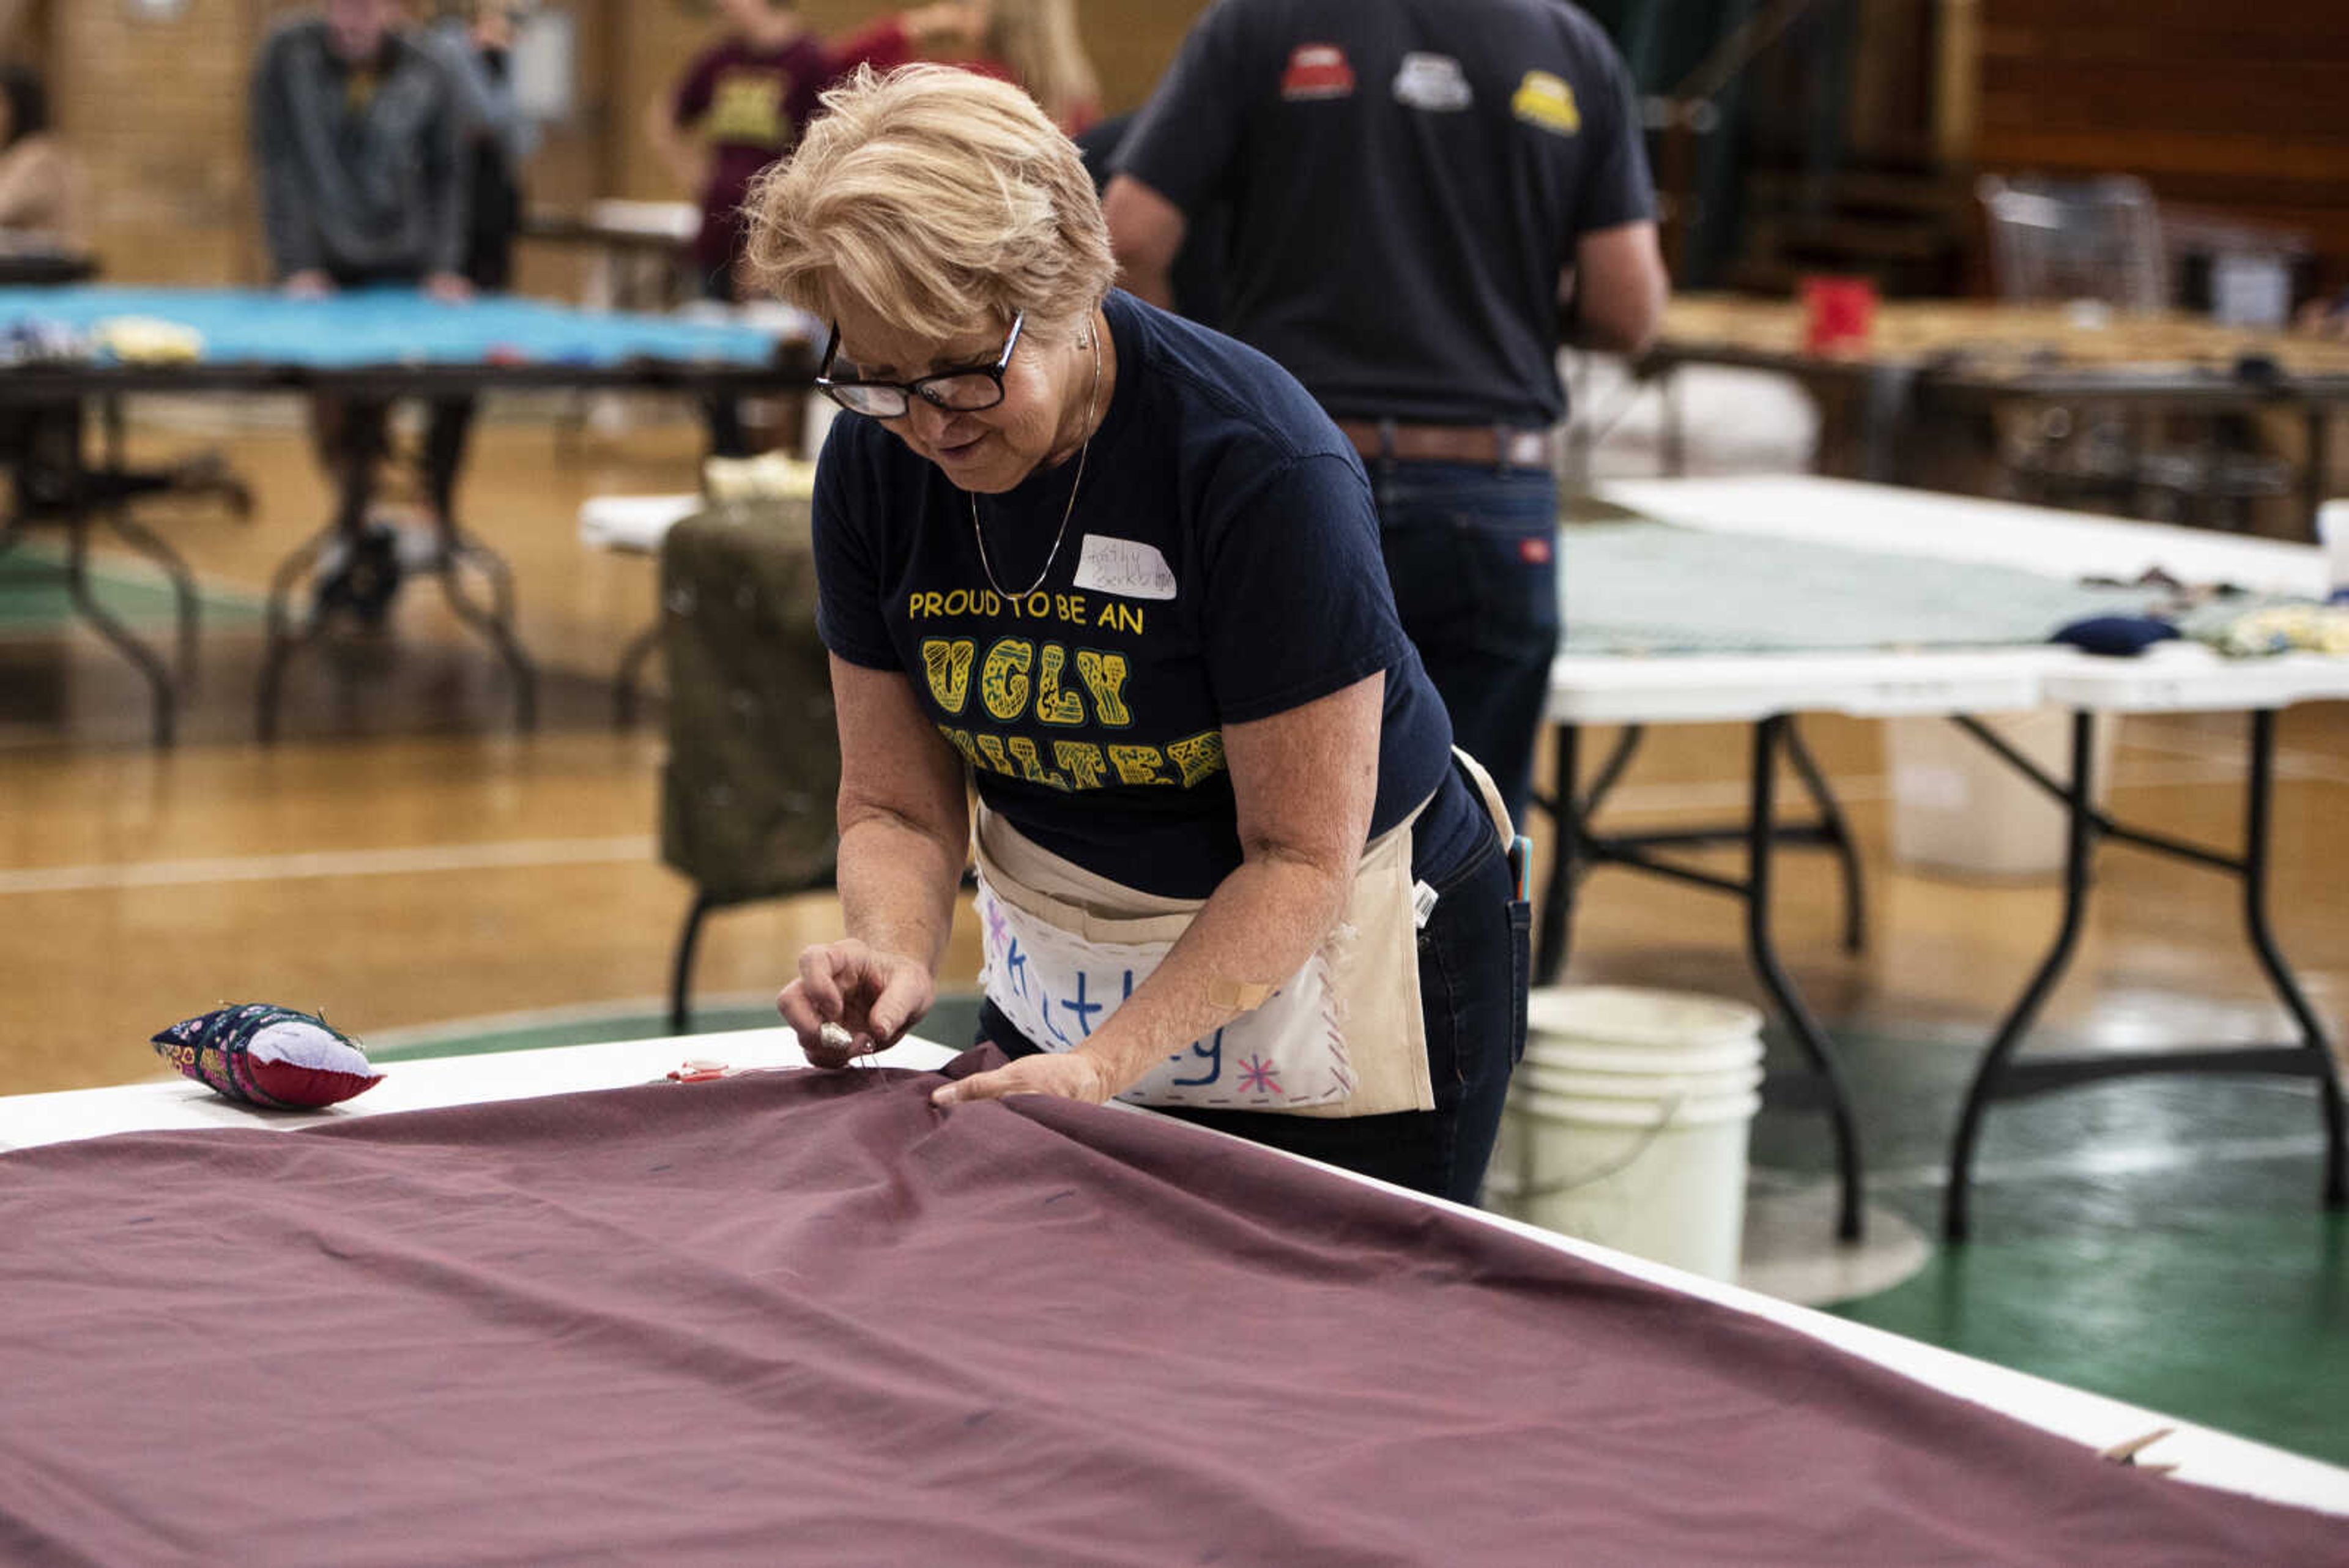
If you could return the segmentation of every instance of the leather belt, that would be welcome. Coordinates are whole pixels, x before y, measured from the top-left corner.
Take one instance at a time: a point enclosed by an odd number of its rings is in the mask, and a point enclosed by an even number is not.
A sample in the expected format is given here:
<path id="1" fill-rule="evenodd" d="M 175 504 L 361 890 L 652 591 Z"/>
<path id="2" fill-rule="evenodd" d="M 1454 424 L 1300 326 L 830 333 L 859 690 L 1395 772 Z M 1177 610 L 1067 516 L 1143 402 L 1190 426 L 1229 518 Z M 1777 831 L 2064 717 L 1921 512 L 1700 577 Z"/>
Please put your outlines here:
<path id="1" fill-rule="evenodd" d="M 1395 421 L 1341 419 L 1335 422 L 1361 456 L 1369 462 L 1439 462 L 1490 466 L 1502 469 L 1548 470 L 1555 464 L 1555 442 L 1550 431 L 1503 426 L 1441 425 L 1402 423 Z"/>

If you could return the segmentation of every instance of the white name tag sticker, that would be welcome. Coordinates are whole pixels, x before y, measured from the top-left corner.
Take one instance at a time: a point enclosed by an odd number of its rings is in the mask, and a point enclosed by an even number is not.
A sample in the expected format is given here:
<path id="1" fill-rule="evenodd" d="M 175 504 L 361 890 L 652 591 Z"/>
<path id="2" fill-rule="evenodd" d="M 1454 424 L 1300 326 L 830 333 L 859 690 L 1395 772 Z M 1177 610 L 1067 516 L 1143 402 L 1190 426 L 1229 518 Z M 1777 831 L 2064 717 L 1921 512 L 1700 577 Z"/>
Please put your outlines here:
<path id="1" fill-rule="evenodd" d="M 1074 587 L 1138 599 L 1170 600 L 1176 597 L 1178 580 L 1158 548 L 1145 543 L 1089 534 L 1084 539 L 1073 582 Z"/>

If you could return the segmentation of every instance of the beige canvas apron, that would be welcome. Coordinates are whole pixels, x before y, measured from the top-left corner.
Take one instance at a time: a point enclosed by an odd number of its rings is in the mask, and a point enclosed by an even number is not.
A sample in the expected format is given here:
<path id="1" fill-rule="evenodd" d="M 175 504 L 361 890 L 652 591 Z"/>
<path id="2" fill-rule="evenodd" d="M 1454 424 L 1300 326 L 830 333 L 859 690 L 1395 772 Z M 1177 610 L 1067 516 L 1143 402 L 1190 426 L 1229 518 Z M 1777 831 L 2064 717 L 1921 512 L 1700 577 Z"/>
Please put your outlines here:
<path id="1" fill-rule="evenodd" d="M 1260 1003 L 1167 1058 L 1117 1097 L 1133 1103 L 1345 1117 L 1433 1108 L 1418 975 L 1412 858 L 1413 829 L 1424 803 L 1411 816 L 1365 846 L 1341 919 L 1305 963 Z M 988 997 L 1035 1044 L 1052 1051 L 1074 1050 L 1154 970 L 1205 901 L 1165 898 L 1128 888 L 1052 854 L 982 805 L 977 826 L 978 904 L 985 958 L 982 979 Z M 1507 817 L 1488 778 L 1464 753 L 1456 753 L 1476 784 L 1507 844 Z"/>

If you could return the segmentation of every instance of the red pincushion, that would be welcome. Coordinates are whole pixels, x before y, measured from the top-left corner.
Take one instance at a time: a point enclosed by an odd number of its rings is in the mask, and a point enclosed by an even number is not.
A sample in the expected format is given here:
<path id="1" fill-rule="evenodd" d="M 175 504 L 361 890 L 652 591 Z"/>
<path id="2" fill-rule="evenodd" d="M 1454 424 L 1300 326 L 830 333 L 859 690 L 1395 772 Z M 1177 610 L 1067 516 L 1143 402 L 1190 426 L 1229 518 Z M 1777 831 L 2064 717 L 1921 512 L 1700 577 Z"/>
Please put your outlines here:
<path id="1" fill-rule="evenodd" d="M 233 1100 L 275 1108 L 316 1108 L 351 1098 L 379 1082 L 383 1075 L 370 1065 L 359 1043 L 315 1016 L 273 1004 L 249 1003 L 227 1007 L 179 1023 L 151 1038 L 158 1054 L 185 1075 Z"/>

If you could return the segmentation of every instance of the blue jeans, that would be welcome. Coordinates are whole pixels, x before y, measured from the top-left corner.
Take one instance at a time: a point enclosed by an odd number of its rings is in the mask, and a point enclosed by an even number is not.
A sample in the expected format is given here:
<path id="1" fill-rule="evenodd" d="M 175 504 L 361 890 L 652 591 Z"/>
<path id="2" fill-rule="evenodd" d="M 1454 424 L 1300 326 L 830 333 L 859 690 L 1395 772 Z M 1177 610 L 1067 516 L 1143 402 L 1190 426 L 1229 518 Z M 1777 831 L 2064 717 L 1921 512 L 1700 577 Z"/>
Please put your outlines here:
<path id="1" fill-rule="evenodd" d="M 1522 824 L 1531 788 L 1534 751 L 1561 625 L 1557 578 L 1556 483 L 1548 472 L 1423 462 L 1390 463 L 1369 460 L 1388 572 L 1400 616 L 1452 718 L 1455 742 L 1490 772 L 1514 819 Z"/>
<path id="2" fill-rule="evenodd" d="M 1506 857 L 1496 836 L 1443 886 L 1426 925 L 1418 934 L 1417 961 L 1435 1108 L 1342 1119 L 1167 1106 L 1162 1113 L 1407 1188 L 1474 1204 L 1496 1136 L 1511 1073 L 1524 1048 L 1529 961 L 1529 906 L 1516 899 Z M 1014 1057 L 1038 1050 L 989 1001 L 981 1007 L 977 1043 L 991 1042 Z"/>

